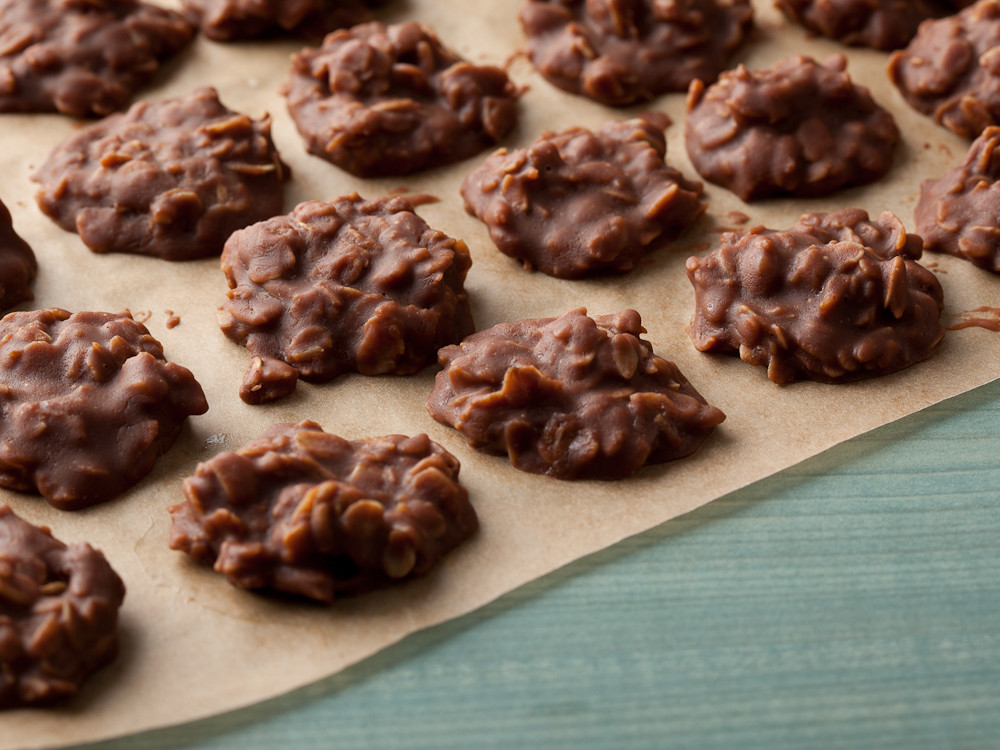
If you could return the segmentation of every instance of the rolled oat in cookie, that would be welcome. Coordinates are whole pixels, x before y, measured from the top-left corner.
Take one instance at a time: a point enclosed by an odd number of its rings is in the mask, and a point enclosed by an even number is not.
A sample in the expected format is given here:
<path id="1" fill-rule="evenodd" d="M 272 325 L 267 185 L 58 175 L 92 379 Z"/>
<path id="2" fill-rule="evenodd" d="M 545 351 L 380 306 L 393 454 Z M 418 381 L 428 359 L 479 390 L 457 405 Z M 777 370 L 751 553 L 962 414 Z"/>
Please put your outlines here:
<path id="1" fill-rule="evenodd" d="M 930 251 L 947 253 L 969 261 L 979 267 L 1000 274 L 1000 126 L 991 126 L 986 128 L 972 144 L 962 164 L 951 169 L 938 179 L 927 180 L 922 183 L 920 198 L 915 210 L 916 229 L 924 237 L 924 247 Z"/>
<path id="2" fill-rule="evenodd" d="M 576 127 L 558 134 L 546 133 L 524 149 L 498 151 L 466 177 L 461 189 L 467 211 L 482 220 L 489 228 L 491 238 L 500 251 L 523 262 L 525 266 L 559 278 L 578 278 L 594 274 L 631 271 L 647 253 L 663 247 L 704 212 L 705 204 L 700 201 L 701 183 L 691 182 L 663 161 L 666 153 L 665 124 L 642 119 L 606 123 L 598 132 Z"/>
<path id="3" fill-rule="evenodd" d="M 37 272 L 37 261 L 31 248 L 14 230 L 11 214 L 4 203 L 0 200 L 0 312 L 8 309 L 33 298 L 30 286 Z"/>
<path id="4" fill-rule="evenodd" d="M 616 315 L 589 317 L 584 309 L 575 309 L 557 318 L 531 319 L 502 323 L 468 337 L 459 345 L 442 348 L 438 359 L 445 369 L 438 374 L 426 407 L 433 418 L 458 430 L 473 447 L 491 454 L 507 455 L 516 469 L 563 479 L 621 479 L 645 465 L 669 461 L 693 454 L 726 415 L 706 402 L 673 363 L 653 354 L 638 313 L 630 309 Z"/>
<path id="5" fill-rule="evenodd" d="M 126 106 L 136 90 L 154 77 L 161 64 L 182 50 L 194 37 L 194 25 L 178 12 L 135 0 L 0 0 L 0 112 L 58 112 L 76 117 L 105 116 Z"/>
<path id="6" fill-rule="evenodd" d="M 371 20 L 370 8 L 382 4 L 381 0 L 182 0 L 183 7 L 198 19 L 203 33 L 212 40 L 228 42 L 276 36 L 285 36 L 320 39 L 329 32 Z"/>
<path id="7" fill-rule="evenodd" d="M 704 257 L 691 257 L 686 270 L 695 291 L 695 311 L 687 331 L 696 349 L 737 355 L 749 364 L 765 366 L 770 380 L 782 384 L 802 379 L 836 383 L 890 374 L 930 357 L 945 334 L 939 319 L 943 306 L 943 291 L 935 275 L 912 259 L 920 250 L 919 237 L 906 234 L 900 221 L 889 212 L 870 222 L 864 210 L 807 215 L 787 232 L 757 227 L 748 231 L 722 234 L 720 247 Z"/>
<path id="8" fill-rule="evenodd" d="M 9 314 L 0 321 L 0 485 L 22 492 L 37 492 L 56 508 L 71 510 L 112 499 L 130 488 L 152 470 L 155 461 L 172 446 L 188 416 L 204 413 L 208 407 L 204 393 L 188 369 L 164 360 L 161 345 L 127 313 L 80 312 L 73 314 L 59 308 Z"/>
<path id="9" fill-rule="evenodd" d="M 270 137 L 270 117 L 257 120 L 224 107 L 213 88 L 204 87 L 172 100 L 136 103 L 125 113 L 110 116 L 75 133 L 54 151 L 32 178 L 41 185 L 35 197 L 42 211 L 66 231 L 76 232 L 93 252 L 117 252 L 147 255 L 178 262 L 219 255 L 231 232 L 282 212 L 285 183 L 291 171 L 281 160 Z"/>
<path id="10" fill-rule="evenodd" d="M 310 152 L 360 177 L 403 175 L 463 160 L 496 144 L 516 125 L 519 92 L 502 68 L 489 65 L 473 65 L 443 45 L 431 28 L 414 22 L 386 26 L 376 22 L 330 33 L 319 48 L 308 48 L 293 55 L 291 75 L 283 90 L 292 117 Z"/>
<path id="11" fill-rule="evenodd" d="M 219 310 L 220 327 L 230 339 L 247 347 L 254 357 L 241 389 L 241 398 L 253 404 L 290 394 L 297 376 L 311 382 L 326 382 L 345 372 L 409 375 L 432 363 L 439 348 L 457 341 L 474 330 L 464 279 L 472 261 L 465 243 L 431 228 L 413 212 L 413 204 L 403 196 L 366 200 L 354 194 L 328 202 L 311 201 L 299 205 L 291 214 L 270 219 L 237 232 L 227 241 L 221 264 L 229 285 L 228 300 Z"/>
<path id="12" fill-rule="evenodd" d="M 685 91 L 693 80 L 712 81 L 729 66 L 729 58 L 751 32 L 753 11 L 748 0 L 548 0 L 524 0 L 519 18 L 528 41 L 527 50 L 533 64 L 542 76 L 556 87 L 610 106 L 623 106 L 649 100 L 663 93 Z"/>
<path id="13" fill-rule="evenodd" d="M 893 54 L 888 63 L 889 77 L 909 104 L 917 111 L 930 116 L 937 122 L 958 135 L 971 139 L 977 137 L 987 126 L 1000 125 L 1000 0 L 981 0 L 956 15 L 924 23 L 909 45 Z"/>
<path id="14" fill-rule="evenodd" d="M 727 188 L 747 202 L 774 196 L 812 197 L 826 195 L 847 187 L 870 183 L 884 176 L 892 166 L 894 148 L 901 136 L 891 114 L 874 101 L 866 88 L 853 84 L 846 70 L 846 57 L 837 54 L 822 64 L 802 55 L 783 59 L 766 69 L 751 71 L 742 66 L 721 75 L 716 83 L 706 88 L 699 80 L 692 84 L 688 94 L 685 136 L 688 154 L 697 171 L 707 180 Z"/>
<path id="15" fill-rule="evenodd" d="M 114 659 L 118 650 L 118 612 L 125 595 L 124 585 L 102 554 L 87 544 L 66 545 L 54 538 L 47 528 L 34 526 L 16 516 L 6 504 L 0 504 L 0 709 L 51 703 L 75 695 L 89 675 Z"/>
<path id="16" fill-rule="evenodd" d="M 361 593 L 429 572 L 441 558 L 477 531 L 478 521 L 465 488 L 458 482 L 459 460 L 424 435 L 410 437 L 395 435 L 352 441 L 327 433 L 310 420 L 296 424 L 278 424 L 236 452 L 226 452 L 198 465 L 195 474 L 184 481 L 185 501 L 169 509 L 173 520 L 170 546 L 212 566 L 236 587 L 284 592 L 329 603 L 340 595 Z"/>

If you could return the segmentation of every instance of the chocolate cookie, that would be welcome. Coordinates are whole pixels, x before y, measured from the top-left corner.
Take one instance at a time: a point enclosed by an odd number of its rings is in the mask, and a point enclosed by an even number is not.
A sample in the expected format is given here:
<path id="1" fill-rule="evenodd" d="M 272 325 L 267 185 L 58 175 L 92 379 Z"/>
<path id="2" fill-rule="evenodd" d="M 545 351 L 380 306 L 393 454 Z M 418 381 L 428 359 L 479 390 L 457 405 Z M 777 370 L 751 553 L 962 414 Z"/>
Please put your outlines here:
<path id="1" fill-rule="evenodd" d="M 102 554 L 86 544 L 66 545 L 55 539 L 47 528 L 34 526 L 16 516 L 6 504 L 0 504 L 0 708 L 47 703 L 74 695 L 89 675 L 115 658 L 118 646 L 117 624 L 118 612 L 125 595 L 124 585 Z"/>
<path id="2" fill-rule="evenodd" d="M 867 89 L 853 84 L 846 72 L 846 58 L 839 54 L 822 64 L 802 55 L 784 59 L 767 69 L 751 71 L 742 66 L 721 75 L 716 83 L 707 88 L 697 80 L 689 89 L 685 137 L 688 153 L 697 171 L 708 180 L 730 190 L 747 202 L 779 195 L 810 197 L 826 195 L 846 187 L 874 182 L 889 171 L 900 134 L 890 113 L 874 102 Z"/>
<path id="3" fill-rule="evenodd" d="M 182 0 L 183 7 L 199 19 L 202 32 L 209 38 L 218 41 L 238 41 L 279 35 L 320 39 L 331 31 L 352 26 L 372 19 L 369 8 L 382 3 L 373 0 Z"/>
<path id="4" fill-rule="evenodd" d="M 520 21 L 528 41 L 528 54 L 539 73 L 556 87 L 614 107 L 648 100 L 663 93 L 683 91 L 696 79 L 711 83 L 728 65 L 729 56 L 740 46 L 752 28 L 752 7 L 749 0 L 677 0 L 668 3 L 655 0 L 526 0 L 520 10 Z"/>
<path id="5" fill-rule="evenodd" d="M 557 317 L 502 323 L 466 338 L 460 345 L 443 348 L 438 357 L 445 369 L 438 374 L 426 407 L 433 418 L 460 431 L 474 448 L 508 457 L 518 470 L 564 479 L 618 479 L 630 475 L 644 465 L 669 461 L 692 454 L 725 417 L 719 409 L 708 405 L 673 363 L 653 354 L 651 345 L 640 337 L 643 331 L 639 314 L 633 310 L 591 319 L 582 308 Z"/>
<path id="6" fill-rule="evenodd" d="M 256 121 L 222 106 L 214 89 L 205 86 L 177 99 L 133 105 L 126 113 L 111 116 L 76 133 L 56 149 L 32 178 L 42 186 L 36 196 L 40 208 L 65 230 L 78 232 L 86 245 L 95 252 L 125 252 L 179 261 L 218 255 L 231 232 L 282 212 L 283 185 L 291 172 L 278 156 L 270 137 L 270 117 Z"/>
<path id="7" fill-rule="evenodd" d="M 443 46 L 430 28 L 413 22 L 387 26 L 377 23 L 364 24 L 329 34 L 320 48 L 308 48 L 293 56 L 291 77 L 284 89 L 290 113 L 309 151 L 360 177 L 402 175 L 463 160 L 495 144 L 516 125 L 518 91 L 500 67 L 471 65 Z"/>
<path id="8" fill-rule="evenodd" d="M 459 460 L 424 435 L 409 437 L 398 435 L 351 441 L 327 433 L 310 420 L 296 424 L 277 424 L 237 452 L 225 452 L 198 466 L 195 474 L 184 481 L 185 501 L 170 508 L 173 521 L 170 546 L 212 566 L 235 586 L 248 589 L 270 589 L 328 602 L 341 595 L 360 593 L 409 577 L 425 574 L 444 556 L 476 531 L 479 521 L 463 487 L 458 483 Z"/>
<path id="9" fill-rule="evenodd" d="M 662 247 L 703 213 L 706 205 L 700 202 L 701 184 L 687 181 L 680 172 L 664 163 L 666 148 L 663 125 L 639 119 L 605 124 L 597 133 L 577 127 L 558 134 L 545 133 L 526 149 L 496 152 L 465 179 L 461 189 L 467 211 L 488 225 L 491 238 L 500 251 L 523 262 L 525 266 L 559 278 L 578 278 L 592 274 L 630 271 L 646 253 Z"/>
<path id="10" fill-rule="evenodd" d="M 0 485 L 23 492 L 39 492 L 51 505 L 68 510 L 106 501 L 124 492 L 151 470 L 157 458 L 172 445 L 188 416 L 206 412 L 207 404 L 201 388 L 188 369 L 165 361 L 160 344 L 128 314 L 50 310 L 10 313 L 0 321 Z"/>
<path id="11" fill-rule="evenodd" d="M 895 50 L 907 45 L 916 33 L 919 25 L 925 20 L 942 16 L 955 12 L 959 3 L 948 0 L 775 0 L 775 4 L 785 16 L 812 32 L 851 46 L 867 47 L 885 51 Z"/>
<path id="12" fill-rule="evenodd" d="M 919 112 L 933 116 L 934 120 L 958 135 L 972 139 L 988 126 L 1000 124 L 1000 0 L 981 0 L 974 5 L 953 16 L 925 23 L 907 48 L 894 53 L 889 61 L 888 70 L 890 78 L 910 105 Z"/>
<path id="13" fill-rule="evenodd" d="M 948 171 L 941 179 L 923 181 L 920 199 L 914 211 L 917 229 L 923 237 L 926 249 L 950 254 L 968 260 L 977 266 L 1000 274 L 1000 161 L 1000 127 L 990 126 L 985 129 L 973 143 L 963 163 Z"/>
<path id="14" fill-rule="evenodd" d="M 787 232 L 757 227 L 747 232 L 722 234 L 720 247 L 705 257 L 688 259 L 687 271 L 696 295 L 695 312 L 687 332 L 698 350 L 736 354 L 750 364 L 766 366 L 770 380 L 784 384 L 799 379 L 836 383 L 888 374 L 930 357 L 945 333 L 938 319 L 943 306 L 943 292 L 935 275 L 908 257 L 908 248 L 919 249 L 918 239 L 904 234 L 901 222 L 889 213 L 870 223 L 865 211 L 854 212 L 860 224 L 851 230 L 841 211 L 827 224 L 822 214 L 810 214 Z M 874 236 L 874 247 L 868 247 L 857 240 Z"/>
<path id="15" fill-rule="evenodd" d="M 251 404 L 286 395 L 294 386 L 294 370 L 305 380 L 322 383 L 348 371 L 366 374 L 413 374 L 432 362 L 439 347 L 458 341 L 474 329 L 464 281 L 472 260 L 465 244 L 427 226 L 404 198 L 383 198 L 367 201 L 355 194 L 325 203 L 313 201 L 300 204 L 290 215 L 276 217 L 234 234 L 226 244 L 221 263 L 229 284 L 228 301 L 219 309 L 222 332 L 262 360 L 253 362 L 240 395 Z"/>
<path id="16" fill-rule="evenodd" d="M 194 25 L 178 12 L 133 0 L 0 0 L 0 112 L 57 112 L 78 117 L 103 116 L 123 108 L 140 86 L 152 79 L 162 62 L 172 57 L 193 39 Z"/>
<path id="17" fill-rule="evenodd" d="M 11 215 L 5 204 L 0 200 L 0 311 L 6 310 L 34 298 L 29 286 L 37 273 L 37 264 L 35 256 L 31 248 L 14 230 Z"/>

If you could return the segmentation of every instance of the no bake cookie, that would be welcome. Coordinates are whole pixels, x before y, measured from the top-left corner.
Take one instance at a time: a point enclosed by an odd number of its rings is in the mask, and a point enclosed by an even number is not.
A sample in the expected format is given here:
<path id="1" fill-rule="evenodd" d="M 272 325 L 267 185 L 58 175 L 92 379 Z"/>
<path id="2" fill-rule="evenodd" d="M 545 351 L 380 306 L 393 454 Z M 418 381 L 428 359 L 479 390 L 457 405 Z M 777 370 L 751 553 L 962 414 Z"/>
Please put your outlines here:
<path id="1" fill-rule="evenodd" d="M 618 479 L 630 475 L 644 465 L 670 461 L 692 454 L 725 417 L 719 409 L 709 406 L 674 364 L 654 354 L 651 345 L 643 339 L 640 315 L 632 309 L 615 315 L 590 317 L 580 308 L 556 318 L 532 319 L 502 323 L 466 338 L 460 345 L 443 348 L 438 357 L 442 365 L 426 407 L 433 418 L 458 430 L 475 449 L 508 457 L 518 470 L 564 479 Z"/>
<path id="2" fill-rule="evenodd" d="M 77 232 L 91 251 L 132 253 L 179 261 L 219 255 L 231 232 L 282 212 L 284 184 L 289 178 L 289 169 L 280 159 L 270 137 L 270 118 L 256 120 L 223 106 L 215 90 L 206 86 L 171 100 L 135 103 L 126 113 L 113 115 L 76 133 L 56 148 L 32 179 L 41 184 L 36 198 L 41 209 L 66 231 Z"/>
<path id="3" fill-rule="evenodd" d="M 165 360 L 159 343 L 127 313 L 80 312 L 73 314 L 59 308 L 9 314 L 0 321 L 0 486 L 24 492 L 37 492 L 55 507 L 70 510 L 111 499 L 127 490 L 149 472 L 160 455 L 172 446 L 188 416 L 204 413 L 209 408 L 200 385 L 188 369 Z"/>
<path id="4" fill-rule="evenodd" d="M 195 474 L 184 481 L 185 501 L 170 508 L 173 520 L 170 546 L 210 565 L 237 587 L 279 591 L 328 602 L 341 595 L 361 593 L 409 577 L 425 574 L 445 555 L 475 532 L 479 524 L 465 488 L 458 481 L 459 461 L 425 435 L 410 437 L 396 435 L 352 441 L 324 432 L 318 424 L 308 422 L 276 425 L 236 452 L 226 452 L 198 465 Z"/>
<path id="5" fill-rule="evenodd" d="M 376 22 L 330 33 L 319 48 L 308 48 L 293 56 L 291 76 L 284 88 L 290 113 L 309 151 L 361 177 L 402 175 L 463 160 L 493 146 L 516 125 L 519 92 L 501 67 L 471 64 L 443 45 L 431 28 L 414 22 L 387 26 Z"/>
<path id="6" fill-rule="evenodd" d="M 34 526 L 16 516 L 6 504 L 0 504 L 0 708 L 50 703 L 74 695 L 89 675 L 115 658 L 118 648 L 118 612 L 125 595 L 125 586 L 102 554 L 85 543 L 68 546 L 54 538 L 47 528 Z"/>
<path id="7" fill-rule="evenodd" d="M 431 228 L 413 212 L 411 203 L 402 197 L 366 200 L 355 194 L 329 202 L 309 201 L 298 206 L 290 215 L 277 217 L 235 233 L 226 244 L 221 263 L 230 287 L 227 302 L 219 309 L 222 332 L 256 356 L 241 391 L 244 400 L 255 403 L 286 395 L 294 386 L 295 374 L 310 382 L 325 382 L 347 371 L 365 374 L 413 374 L 432 362 L 439 347 L 458 341 L 474 329 L 464 281 L 472 260 L 465 244 Z"/>
<path id="8" fill-rule="evenodd" d="M 644 255 L 665 245 L 704 212 L 700 183 L 688 181 L 679 171 L 665 164 L 666 144 L 662 125 L 641 119 L 608 123 L 596 132 L 577 127 L 557 134 L 545 133 L 526 148 L 493 153 L 465 179 L 461 189 L 467 211 L 482 220 L 489 228 L 491 238 L 500 251 L 523 262 L 525 266 L 559 278 L 578 278 L 592 274 L 631 271 Z"/>

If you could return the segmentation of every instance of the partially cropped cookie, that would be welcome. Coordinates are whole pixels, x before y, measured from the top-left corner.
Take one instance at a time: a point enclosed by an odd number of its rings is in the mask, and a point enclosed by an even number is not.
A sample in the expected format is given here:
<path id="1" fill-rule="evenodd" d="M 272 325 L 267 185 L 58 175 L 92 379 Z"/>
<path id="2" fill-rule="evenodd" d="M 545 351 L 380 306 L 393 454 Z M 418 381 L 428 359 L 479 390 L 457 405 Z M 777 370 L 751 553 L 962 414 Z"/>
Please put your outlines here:
<path id="1" fill-rule="evenodd" d="M 246 402 L 257 403 L 288 394 L 297 376 L 312 382 L 326 382 L 345 372 L 411 375 L 434 361 L 438 348 L 460 340 L 474 329 L 464 281 L 472 262 L 466 244 L 430 227 L 412 211 L 412 204 L 403 197 L 366 200 L 355 194 L 329 202 L 310 201 L 299 205 L 290 215 L 276 217 L 233 234 L 222 255 L 222 267 L 229 284 L 228 301 L 219 309 L 222 332 L 256 356 L 240 394 Z"/>
<path id="2" fill-rule="evenodd" d="M 16 490 L 41 494 L 52 506 L 69 510 L 112 499 L 142 479 L 152 468 L 157 458 L 172 446 L 188 416 L 204 413 L 208 408 L 203 391 L 188 369 L 166 361 L 159 343 L 127 313 L 82 312 L 73 314 L 59 308 L 9 314 L 0 321 L 0 485 Z"/>
<path id="3" fill-rule="evenodd" d="M 775 196 L 812 197 L 826 195 L 847 187 L 870 183 L 884 176 L 892 166 L 894 148 L 901 136 L 890 113 L 874 101 L 866 88 L 853 84 L 846 70 L 846 58 L 839 54 L 822 63 L 804 56 L 786 58 L 765 69 L 751 71 L 743 66 L 723 74 L 709 88 L 696 81 L 689 90 L 685 136 L 688 153 L 695 168 L 706 179 L 730 190 L 747 202 Z"/>
<path id="4" fill-rule="evenodd" d="M 988 126 L 1000 124 L 1000 0 L 981 0 L 956 15 L 925 23 L 906 49 L 894 53 L 889 61 L 888 71 L 890 78 L 910 105 L 958 135 L 973 139 Z"/>
<path id="5" fill-rule="evenodd" d="M 370 7 L 381 3 L 374 0 L 182 0 L 183 7 L 198 19 L 203 34 L 212 40 L 227 42 L 278 36 L 288 36 L 320 39 L 329 32 L 371 20 Z"/>
<path id="6" fill-rule="evenodd" d="M 0 112 L 58 112 L 76 117 L 103 116 L 124 108 L 138 88 L 153 78 L 161 64 L 183 49 L 194 37 L 194 25 L 178 12 L 135 0 L 0 0 Z"/>
<path id="7" fill-rule="evenodd" d="M 693 344 L 701 351 L 737 354 L 748 363 L 767 367 L 768 378 L 781 384 L 803 379 L 837 383 L 893 373 L 931 356 L 945 333 L 938 319 L 943 306 L 943 292 L 935 275 L 911 259 L 910 250 L 920 251 L 919 239 L 904 233 L 901 222 L 889 213 L 870 223 L 864 211 L 856 211 L 853 219 L 847 214 L 811 214 L 786 232 L 758 227 L 746 232 L 722 234 L 720 246 L 707 256 L 689 258 L 686 271 L 695 291 L 695 311 L 688 329 Z M 872 246 L 863 245 L 864 238 L 872 238 Z"/>
<path id="8" fill-rule="evenodd" d="M 68 546 L 54 538 L 47 528 L 34 526 L 16 516 L 6 504 L 0 504 L 0 709 L 49 703 L 75 695 L 89 675 L 115 658 L 118 648 L 118 612 L 125 595 L 125 586 L 101 553 L 85 543 Z"/>
<path id="9" fill-rule="evenodd" d="M 752 28 L 752 6 L 748 0 L 678 0 L 671 2 L 648 0 L 525 0 L 519 15 L 531 61 L 542 76 L 559 88 L 611 106 L 622 106 L 649 100 L 663 93 L 684 91 L 696 78 L 709 83 L 729 66 L 730 55 L 742 44 Z"/>
<path id="10" fill-rule="evenodd" d="M 986 128 L 972 144 L 963 163 L 950 170 L 940 178 L 923 182 L 919 201 L 915 210 L 916 229 L 924 237 L 924 247 L 930 251 L 947 253 L 969 261 L 977 266 L 1000 274 L 1000 127 L 991 126 Z"/>
<path id="11" fill-rule="evenodd" d="M 231 232 L 282 212 L 284 185 L 291 173 L 278 154 L 270 137 L 270 117 L 257 120 L 225 108 L 214 89 L 205 86 L 176 99 L 135 104 L 125 113 L 114 115 L 83 129 L 56 148 L 32 179 L 41 184 L 36 198 L 41 209 L 66 231 L 77 232 L 91 251 L 132 253 L 179 261 L 218 256 Z"/>
<path id="12" fill-rule="evenodd" d="M 866 47 L 886 51 L 895 50 L 908 45 L 923 21 L 954 13 L 962 6 L 970 3 L 958 0 L 837 0 L 776 0 L 775 4 L 785 16 L 812 32 L 850 46 Z"/>
<path id="13" fill-rule="evenodd" d="M 361 177 L 403 175 L 466 159 L 498 143 L 516 124 L 519 92 L 502 68 L 488 65 L 473 65 L 445 46 L 428 26 L 412 22 L 388 26 L 374 22 L 330 33 L 319 48 L 307 48 L 293 56 L 291 76 L 284 88 L 290 113 L 309 151 Z"/>
<path id="14" fill-rule="evenodd" d="M 173 520 L 170 546 L 210 565 L 237 587 L 279 591 L 328 602 L 341 595 L 361 593 L 428 572 L 445 555 L 477 531 L 478 521 L 465 488 L 458 482 L 459 460 L 424 435 L 413 437 L 395 435 L 352 441 L 324 432 L 317 423 L 306 422 L 276 425 L 236 452 L 227 452 L 199 465 L 194 475 L 184 481 L 185 501 L 170 508 Z"/>
<path id="15" fill-rule="evenodd" d="M 725 417 L 719 409 L 709 406 L 674 364 L 654 354 L 644 338 L 639 314 L 633 310 L 591 318 L 580 308 L 557 318 L 531 319 L 502 323 L 468 337 L 459 345 L 442 349 L 438 359 L 445 369 L 437 375 L 427 406 L 429 413 L 438 421 L 456 428 L 475 449 L 508 457 L 518 470 L 564 479 L 620 479 L 646 465 L 669 461 L 692 454 Z"/>
<path id="16" fill-rule="evenodd" d="M 0 200 L 0 311 L 6 310 L 33 298 L 30 286 L 37 272 L 37 261 L 31 248 L 14 230 L 11 215 L 5 204 Z"/>
<path id="17" fill-rule="evenodd" d="M 677 170 L 665 164 L 666 144 L 662 124 L 637 119 L 605 124 L 597 133 L 578 127 L 557 134 L 545 133 L 527 148 L 493 153 L 465 179 L 461 189 L 467 211 L 482 220 L 489 228 L 491 238 L 500 251 L 523 262 L 525 266 L 559 278 L 578 278 L 594 274 L 631 271 L 644 255 L 665 245 L 704 212 L 700 183 L 690 182 Z"/>

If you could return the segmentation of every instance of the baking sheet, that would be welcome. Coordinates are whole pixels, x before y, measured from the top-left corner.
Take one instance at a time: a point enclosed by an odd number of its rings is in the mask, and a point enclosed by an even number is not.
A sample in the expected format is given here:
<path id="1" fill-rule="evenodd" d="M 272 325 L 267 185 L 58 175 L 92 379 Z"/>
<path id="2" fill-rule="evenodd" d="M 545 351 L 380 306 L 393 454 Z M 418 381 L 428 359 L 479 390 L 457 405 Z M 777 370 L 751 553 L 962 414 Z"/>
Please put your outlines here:
<path id="1" fill-rule="evenodd" d="M 644 470 L 627 481 L 567 483 L 517 472 L 503 459 L 476 454 L 457 433 L 434 422 L 423 409 L 435 368 L 411 378 L 346 376 L 326 385 L 300 384 L 294 397 L 256 408 L 241 403 L 236 392 L 250 355 L 219 332 L 215 315 L 227 287 L 215 259 L 182 264 L 120 255 L 96 256 L 40 214 L 29 174 L 79 124 L 58 116 L 1 116 L 0 195 L 40 260 L 34 307 L 130 311 L 143 317 L 171 360 L 189 367 L 205 388 L 211 410 L 191 420 L 178 442 L 144 481 L 116 501 L 74 513 L 57 512 L 38 498 L 0 490 L 0 497 L 27 520 L 48 525 L 64 542 L 87 540 L 104 551 L 129 588 L 121 619 L 122 648 L 118 660 L 93 678 L 78 698 L 59 708 L 9 711 L 0 715 L 0 750 L 76 744 L 184 722 L 244 706 L 328 676 L 424 627 L 467 613 L 525 582 L 807 458 L 846 439 L 1000 376 L 1000 335 L 977 327 L 949 332 L 934 358 L 890 377 L 841 386 L 801 383 L 780 388 L 767 380 L 764 369 L 695 351 L 683 331 L 694 302 L 683 264 L 691 252 L 703 252 L 745 212 L 753 223 L 786 228 L 803 212 L 861 205 L 873 215 L 892 209 L 910 227 L 920 179 L 938 175 L 961 159 L 969 145 L 909 109 L 885 78 L 886 54 L 850 49 L 850 73 L 895 115 L 904 135 L 892 173 L 879 183 L 820 201 L 779 200 L 747 206 L 723 189 L 707 186 L 708 214 L 678 242 L 679 252 L 660 252 L 630 276 L 570 282 L 526 272 L 491 246 L 484 226 L 464 213 L 457 188 L 477 159 L 407 179 L 359 180 L 306 153 L 276 90 L 285 77 L 294 43 L 223 45 L 200 40 L 141 95 L 150 99 L 179 95 L 198 85 L 215 84 L 227 106 L 254 115 L 273 114 L 275 142 L 293 171 L 286 209 L 305 199 L 327 199 L 356 190 L 370 198 L 400 188 L 436 194 L 441 201 L 418 210 L 431 225 L 468 242 L 475 261 L 467 283 L 479 328 L 513 318 L 557 315 L 577 305 L 599 314 L 638 308 L 657 352 L 676 362 L 709 402 L 725 410 L 728 419 L 693 458 Z M 169 506 L 180 499 L 180 484 L 199 461 L 241 446 L 275 422 L 308 418 L 350 439 L 393 432 L 427 432 L 462 460 L 462 476 L 481 518 L 482 531 L 428 577 L 388 590 L 324 607 L 248 594 L 168 548 Z M 519 129 L 504 143 L 525 146 L 542 131 L 581 125 L 593 127 L 639 110 L 611 110 L 550 88 L 516 52 L 523 44 L 515 16 L 521 0 L 493 0 L 466 16 L 447 0 L 397 0 L 381 16 L 386 21 L 417 19 L 430 23 L 446 43 L 476 62 L 511 63 L 511 76 L 526 87 Z M 787 55 L 807 52 L 820 59 L 843 49 L 788 24 L 766 1 L 756 3 L 757 31 L 735 60 L 759 68 Z M 946 325 L 977 307 L 1000 307 L 1000 279 L 949 257 L 927 256 L 946 292 Z M 671 115 L 668 161 L 695 179 L 682 142 L 684 96 L 676 93 L 649 105 Z M 169 310 L 181 323 L 168 329 Z"/>

